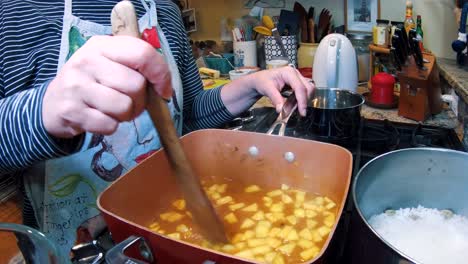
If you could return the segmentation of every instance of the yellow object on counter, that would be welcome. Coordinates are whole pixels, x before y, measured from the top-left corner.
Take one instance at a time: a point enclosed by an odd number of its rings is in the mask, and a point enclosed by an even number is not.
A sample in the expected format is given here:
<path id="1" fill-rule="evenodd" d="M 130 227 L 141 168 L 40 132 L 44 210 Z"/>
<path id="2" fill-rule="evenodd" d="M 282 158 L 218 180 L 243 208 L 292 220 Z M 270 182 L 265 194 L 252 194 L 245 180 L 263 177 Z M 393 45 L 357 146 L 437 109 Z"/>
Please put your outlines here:
<path id="1" fill-rule="evenodd" d="M 207 79 L 209 80 L 204 80 L 204 89 L 207 90 L 215 88 L 226 84 L 230 82 L 230 80 L 228 79 Z"/>
<path id="2" fill-rule="evenodd" d="M 199 68 L 199 72 L 212 78 L 219 78 L 220 76 L 220 71 L 204 67 L 200 67 L 202 68 Z"/>

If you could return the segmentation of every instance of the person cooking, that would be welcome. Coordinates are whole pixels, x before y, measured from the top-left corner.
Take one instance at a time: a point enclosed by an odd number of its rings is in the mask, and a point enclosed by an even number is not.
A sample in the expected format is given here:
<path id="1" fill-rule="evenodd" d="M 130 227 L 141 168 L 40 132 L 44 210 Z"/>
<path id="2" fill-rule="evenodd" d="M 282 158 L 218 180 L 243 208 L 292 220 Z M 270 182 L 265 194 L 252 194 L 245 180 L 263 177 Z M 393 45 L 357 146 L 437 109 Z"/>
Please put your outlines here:
<path id="1" fill-rule="evenodd" d="M 24 194 L 24 224 L 40 229 L 66 253 L 74 244 L 91 239 L 100 231 L 103 223 L 96 205 L 97 195 L 110 183 L 160 147 L 159 137 L 145 109 L 145 88 L 147 83 L 167 101 L 179 135 L 198 129 L 219 127 L 250 107 L 262 96 L 268 96 L 279 112 L 284 101 L 279 91 L 287 84 L 295 90 L 300 114 L 305 115 L 308 97 L 315 87 L 292 67 L 287 67 L 254 73 L 218 88 L 205 91 L 192 56 L 192 51 L 177 6 L 169 0 L 132 0 L 138 16 L 140 29 L 148 41 L 124 36 L 111 36 L 110 18 L 111 10 L 118 0 L 30 0 L 26 1 L 2 0 L 0 6 L 0 103 L 0 175 L 14 174 L 22 182 L 21 187 Z"/>

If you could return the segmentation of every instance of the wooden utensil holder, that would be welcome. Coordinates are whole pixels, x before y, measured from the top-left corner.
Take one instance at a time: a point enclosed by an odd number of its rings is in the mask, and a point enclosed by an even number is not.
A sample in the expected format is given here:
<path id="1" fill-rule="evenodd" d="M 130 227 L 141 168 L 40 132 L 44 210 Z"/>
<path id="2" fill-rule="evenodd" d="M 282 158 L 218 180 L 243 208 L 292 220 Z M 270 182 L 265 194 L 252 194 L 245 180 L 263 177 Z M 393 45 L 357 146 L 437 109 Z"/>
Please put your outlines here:
<path id="1" fill-rule="evenodd" d="M 423 58 L 429 62 L 424 64 L 426 69 L 419 69 L 416 64 L 413 57 L 409 58 L 407 66 L 403 67 L 401 72 L 398 73 L 398 78 L 400 82 L 400 95 L 398 113 L 401 116 L 418 121 L 425 121 L 430 115 L 434 115 L 440 113 L 443 105 L 441 97 L 441 91 L 438 67 L 437 67 L 435 55 L 424 53 Z"/>

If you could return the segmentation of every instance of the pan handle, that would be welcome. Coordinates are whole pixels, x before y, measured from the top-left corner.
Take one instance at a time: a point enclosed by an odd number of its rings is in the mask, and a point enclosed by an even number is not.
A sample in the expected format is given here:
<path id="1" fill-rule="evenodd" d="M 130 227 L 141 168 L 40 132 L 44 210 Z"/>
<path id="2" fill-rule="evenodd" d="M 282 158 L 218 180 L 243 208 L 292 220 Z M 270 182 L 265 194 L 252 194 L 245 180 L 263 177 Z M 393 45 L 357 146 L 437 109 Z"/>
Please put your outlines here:
<path id="1" fill-rule="evenodd" d="M 115 246 L 109 250 L 106 254 L 105 259 L 106 263 L 119 264 L 128 264 L 126 263 L 144 264 L 153 263 L 154 259 L 149 246 L 143 237 L 131 236 Z M 138 247 L 141 257 L 147 261 L 136 260 L 138 259 L 131 258 L 125 255 L 125 252 L 128 248 L 137 243 L 138 241 L 139 243 Z"/>

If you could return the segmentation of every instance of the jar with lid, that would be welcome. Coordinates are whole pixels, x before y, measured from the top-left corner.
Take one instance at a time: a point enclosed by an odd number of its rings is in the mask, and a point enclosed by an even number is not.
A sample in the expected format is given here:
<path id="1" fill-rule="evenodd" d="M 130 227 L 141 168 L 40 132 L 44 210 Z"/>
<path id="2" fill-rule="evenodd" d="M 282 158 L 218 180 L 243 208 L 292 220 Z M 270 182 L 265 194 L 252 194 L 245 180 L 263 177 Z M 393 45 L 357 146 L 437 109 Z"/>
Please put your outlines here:
<path id="1" fill-rule="evenodd" d="M 390 35 L 389 20 L 376 19 L 377 25 L 374 26 L 373 31 L 373 43 L 378 46 L 387 48 L 390 44 Z"/>
<path id="2" fill-rule="evenodd" d="M 370 66 L 370 55 L 369 46 L 372 42 L 372 35 L 364 33 L 348 33 L 347 36 L 350 40 L 352 44 L 355 49 L 358 62 L 358 68 L 359 82 L 366 82 L 369 80 Z"/>

